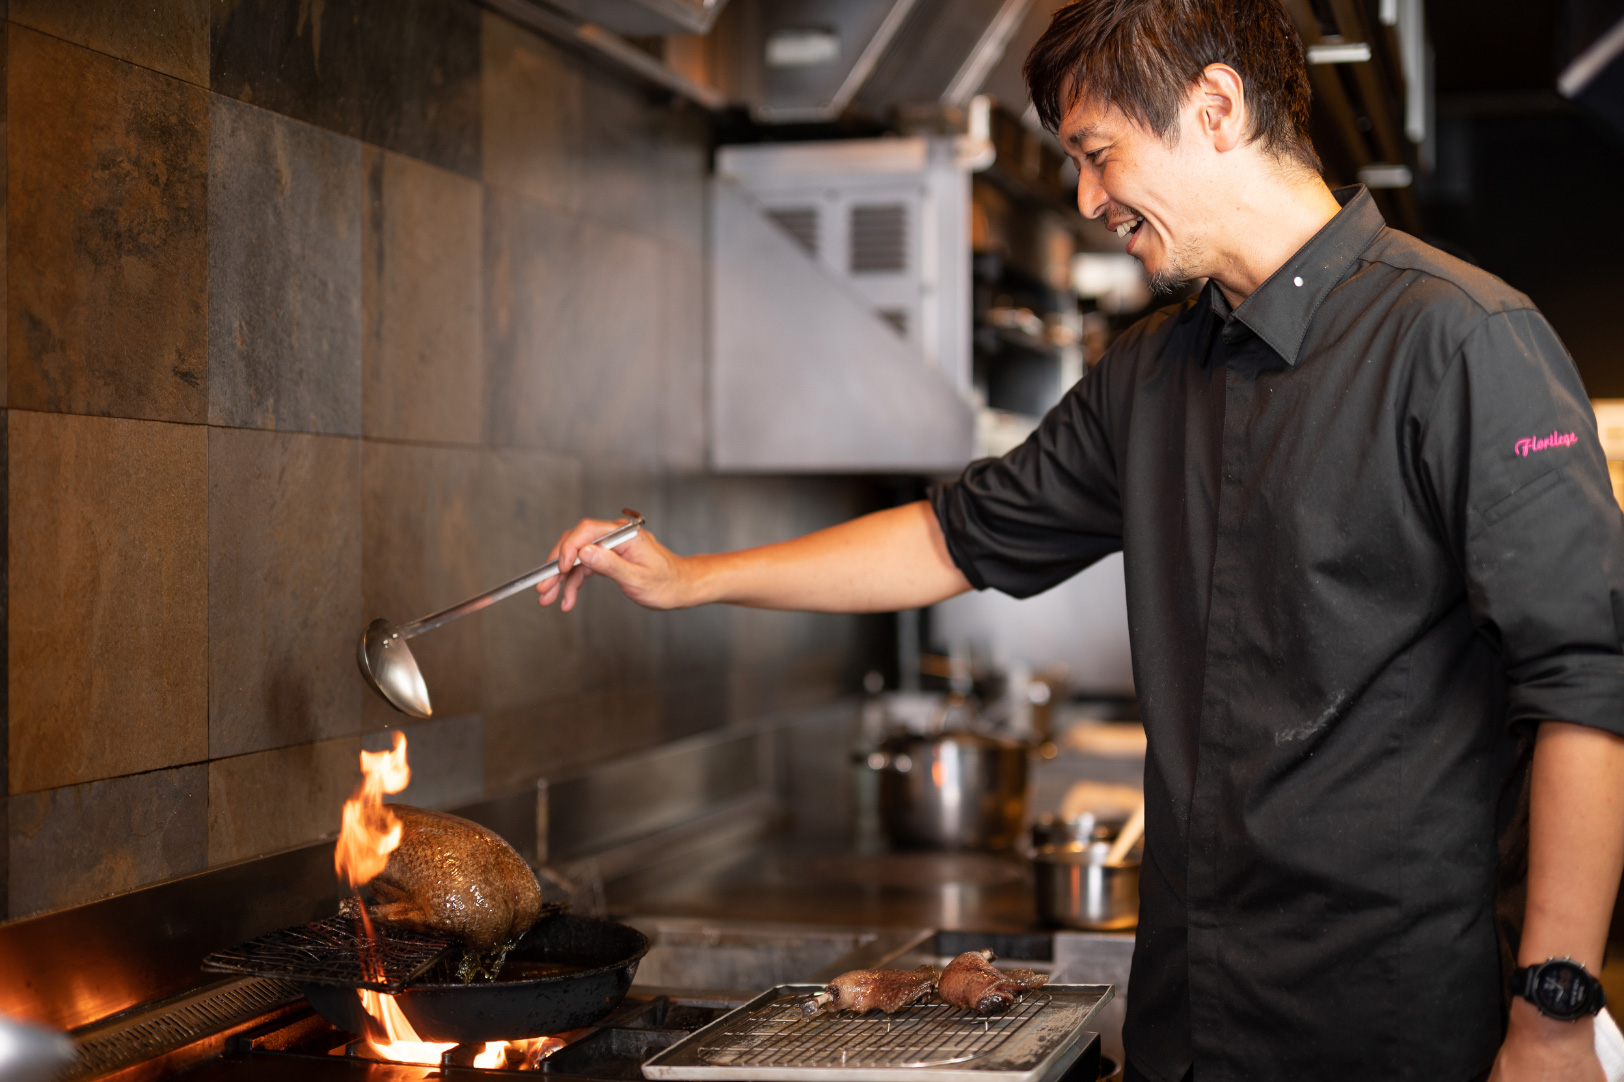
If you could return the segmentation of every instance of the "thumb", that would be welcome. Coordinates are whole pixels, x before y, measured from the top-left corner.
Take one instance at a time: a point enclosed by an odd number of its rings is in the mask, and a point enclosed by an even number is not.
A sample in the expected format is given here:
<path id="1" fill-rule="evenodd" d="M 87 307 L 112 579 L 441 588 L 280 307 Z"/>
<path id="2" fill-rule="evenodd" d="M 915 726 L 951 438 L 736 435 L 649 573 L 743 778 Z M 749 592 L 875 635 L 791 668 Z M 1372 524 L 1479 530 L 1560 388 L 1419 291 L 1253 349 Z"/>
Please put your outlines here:
<path id="1" fill-rule="evenodd" d="M 618 584 L 624 585 L 628 577 L 637 570 L 635 565 L 623 558 L 612 549 L 597 545 L 588 545 L 580 550 L 579 556 L 581 563 L 594 573 L 605 576 Z"/>

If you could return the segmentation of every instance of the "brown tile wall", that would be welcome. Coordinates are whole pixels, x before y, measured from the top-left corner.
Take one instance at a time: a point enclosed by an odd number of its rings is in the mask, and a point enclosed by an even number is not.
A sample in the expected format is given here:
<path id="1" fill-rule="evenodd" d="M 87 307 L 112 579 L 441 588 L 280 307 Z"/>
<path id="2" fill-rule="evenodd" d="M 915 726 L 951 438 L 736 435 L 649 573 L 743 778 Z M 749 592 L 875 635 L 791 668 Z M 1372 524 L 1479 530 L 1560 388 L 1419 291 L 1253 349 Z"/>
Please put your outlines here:
<path id="1" fill-rule="evenodd" d="M 362 749 L 383 747 L 403 720 L 366 691 L 352 663 L 355 637 L 370 617 L 411 618 L 532 568 L 565 525 L 633 505 L 677 551 L 704 551 L 784 538 L 873 508 L 884 495 L 859 480 L 709 477 L 704 471 L 706 119 L 463 0 L 232 0 L 11 0 L 0 8 L 0 274 L 7 322 L 0 349 L 0 631 L 0 919 L 46 911 L 330 835 Z M 600 583 L 567 616 L 521 597 L 417 641 L 437 717 L 408 724 L 414 780 L 402 798 L 437 808 L 464 804 L 640 748 L 845 692 L 867 657 L 868 628 L 853 619 L 717 610 L 649 614 Z"/>

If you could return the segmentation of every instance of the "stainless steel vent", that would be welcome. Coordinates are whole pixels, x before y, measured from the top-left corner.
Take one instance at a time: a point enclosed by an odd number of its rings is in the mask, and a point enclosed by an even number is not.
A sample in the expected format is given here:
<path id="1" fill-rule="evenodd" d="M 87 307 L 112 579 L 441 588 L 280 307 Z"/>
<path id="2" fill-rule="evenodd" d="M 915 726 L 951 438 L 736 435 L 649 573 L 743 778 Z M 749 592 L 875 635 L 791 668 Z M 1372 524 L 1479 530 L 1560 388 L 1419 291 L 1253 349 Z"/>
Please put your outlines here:
<path id="1" fill-rule="evenodd" d="M 816 207 L 787 207 L 783 208 L 770 208 L 766 211 L 767 215 L 789 234 L 811 257 L 816 258 L 819 253 L 818 233 L 819 225 L 819 213 Z"/>
<path id="2" fill-rule="evenodd" d="M 899 273 L 908 269 L 908 217 L 906 204 L 853 205 L 850 221 L 849 267 L 852 274 Z"/>
<path id="3" fill-rule="evenodd" d="M 708 32 L 728 0 L 547 0 L 554 5 L 563 8 L 579 17 L 620 34 L 639 35 L 681 34 L 703 34 Z"/>
<path id="4" fill-rule="evenodd" d="M 152 1005 L 136 1008 L 73 1032 L 79 1060 L 60 1077 L 63 1082 L 103 1074 L 153 1058 L 234 1027 L 303 997 L 297 985 L 277 980 L 248 977 L 219 982 Z"/>

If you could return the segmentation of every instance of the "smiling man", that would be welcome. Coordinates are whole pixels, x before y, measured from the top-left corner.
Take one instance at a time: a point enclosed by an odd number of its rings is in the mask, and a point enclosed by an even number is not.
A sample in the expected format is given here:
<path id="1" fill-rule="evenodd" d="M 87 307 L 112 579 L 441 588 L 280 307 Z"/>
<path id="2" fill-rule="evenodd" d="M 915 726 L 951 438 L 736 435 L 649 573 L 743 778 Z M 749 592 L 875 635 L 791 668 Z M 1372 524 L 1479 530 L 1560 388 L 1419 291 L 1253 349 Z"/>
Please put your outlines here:
<path id="1" fill-rule="evenodd" d="M 554 548 L 567 567 L 579 552 L 584 566 L 541 592 L 570 608 L 586 575 L 606 574 L 643 605 L 670 607 L 712 602 L 831 611 L 882 611 L 928 604 L 973 587 L 1031 596 L 1119 549 L 1124 552 L 1135 674 L 1147 736 L 1145 853 L 1126 1033 L 1129 1078 L 1329 1080 L 1598 1080 L 1592 1044 L 1600 965 L 1624 853 L 1624 531 L 1582 385 L 1554 333 L 1526 297 L 1496 279 L 1386 227 L 1368 191 L 1327 189 L 1307 133 L 1309 93 L 1301 45 L 1276 0 L 1084 0 L 1060 10 L 1027 61 L 1033 102 L 1079 165 L 1078 208 L 1118 229 L 1155 284 L 1207 278 L 1198 295 L 1139 321 L 1010 455 L 975 463 L 924 501 L 763 549 L 679 558 L 647 535 L 613 553 L 585 544 L 609 524 L 583 521 Z"/>

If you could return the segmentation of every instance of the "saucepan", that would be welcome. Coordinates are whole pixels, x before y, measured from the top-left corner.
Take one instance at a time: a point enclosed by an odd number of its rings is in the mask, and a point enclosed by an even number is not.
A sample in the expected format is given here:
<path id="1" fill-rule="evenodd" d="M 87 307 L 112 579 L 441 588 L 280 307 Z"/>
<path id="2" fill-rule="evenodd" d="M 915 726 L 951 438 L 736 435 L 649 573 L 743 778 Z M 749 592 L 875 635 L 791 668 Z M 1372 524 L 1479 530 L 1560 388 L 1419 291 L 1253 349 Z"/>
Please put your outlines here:
<path id="1" fill-rule="evenodd" d="M 1107 844 L 1099 842 L 1084 845 L 1068 844 L 1040 846 L 1030 854 L 1035 880 L 1035 897 L 1039 918 L 1052 925 L 1089 930 L 1121 930 L 1135 927 L 1138 917 L 1140 861 L 1132 855 L 1118 863 L 1106 863 Z"/>
<path id="2" fill-rule="evenodd" d="M 1125 823 L 1108 825 L 1087 814 L 1070 830 L 1049 821 L 1046 843 L 1037 845 L 1029 855 L 1034 870 L 1036 903 L 1039 917 L 1049 924 L 1092 930 L 1123 930 L 1137 925 L 1144 808 L 1143 802 Z M 1034 840 L 1043 838 L 1034 827 Z"/>
<path id="3" fill-rule="evenodd" d="M 632 983 L 639 962 L 651 945 L 638 930 L 616 922 L 564 913 L 538 923 L 520 941 L 504 964 L 503 975 L 513 979 L 460 983 L 432 971 L 395 997 L 398 1006 L 423 1041 L 469 1044 L 544 1036 L 585 1026 L 604 1016 L 622 1000 Z M 364 1035 L 370 1021 L 355 988 L 308 984 L 301 986 L 312 1007 L 337 1028 Z"/>
<path id="4" fill-rule="evenodd" d="M 1029 747 L 1023 742 L 959 730 L 930 736 L 902 734 L 887 740 L 868 759 L 869 768 L 879 771 L 881 816 L 888 837 L 897 846 L 951 849 L 1008 849 L 1017 839 L 1025 812 Z"/>

